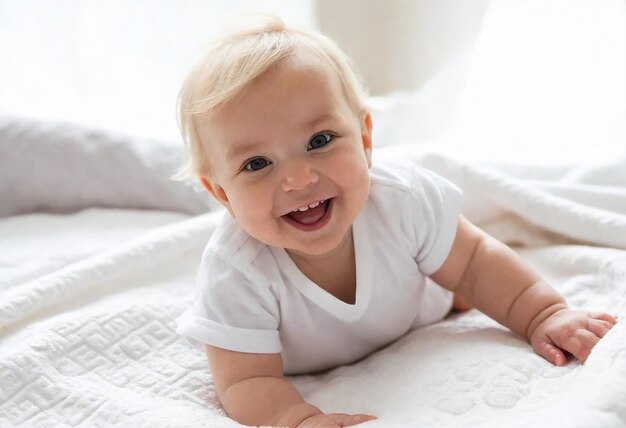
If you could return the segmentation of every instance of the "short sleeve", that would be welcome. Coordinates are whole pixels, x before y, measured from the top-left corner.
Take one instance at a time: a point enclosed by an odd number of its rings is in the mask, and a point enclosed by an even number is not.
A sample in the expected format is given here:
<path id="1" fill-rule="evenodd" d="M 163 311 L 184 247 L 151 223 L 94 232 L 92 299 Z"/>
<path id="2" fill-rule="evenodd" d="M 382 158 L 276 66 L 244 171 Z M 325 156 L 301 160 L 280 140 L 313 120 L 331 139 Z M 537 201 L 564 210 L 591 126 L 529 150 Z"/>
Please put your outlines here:
<path id="1" fill-rule="evenodd" d="M 430 275 L 437 271 L 444 263 L 451 249 L 456 233 L 461 206 L 462 192 L 457 186 L 440 176 L 416 165 L 413 170 L 412 183 L 412 219 L 414 227 L 414 235 L 417 245 L 417 253 L 414 258 L 418 264 L 420 271 L 426 275 Z"/>
<path id="2" fill-rule="evenodd" d="M 255 275 L 251 271 L 246 274 L 218 256 L 210 253 L 204 255 L 197 279 L 195 299 L 190 309 L 177 319 L 177 333 L 187 336 L 197 345 L 206 344 L 234 351 L 250 353 L 281 353 L 281 346 L 278 330 L 280 319 L 278 303 L 269 283 L 263 275 Z"/>

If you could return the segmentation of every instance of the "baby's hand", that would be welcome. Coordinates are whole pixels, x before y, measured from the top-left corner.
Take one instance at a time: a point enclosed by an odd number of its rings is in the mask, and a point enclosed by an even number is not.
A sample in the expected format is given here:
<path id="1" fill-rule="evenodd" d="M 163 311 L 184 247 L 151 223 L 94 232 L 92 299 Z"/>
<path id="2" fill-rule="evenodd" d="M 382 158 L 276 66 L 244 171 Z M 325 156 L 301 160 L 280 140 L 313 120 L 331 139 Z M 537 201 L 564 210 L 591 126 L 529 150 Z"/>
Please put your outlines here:
<path id="1" fill-rule="evenodd" d="M 531 335 L 530 342 L 535 352 L 558 367 L 564 365 L 567 361 L 564 351 L 568 352 L 584 363 L 595 345 L 616 323 L 616 319 L 610 315 L 603 313 L 590 313 L 585 311 L 568 309 L 562 309 L 549 317 L 540 324 Z"/>
<path id="2" fill-rule="evenodd" d="M 312 428 L 316 427 L 333 428 L 352 426 L 375 419 L 377 418 L 374 416 L 363 414 L 355 414 L 355 415 L 335 413 L 329 414 L 325 414 L 321 413 L 310 417 L 301 422 L 297 428 Z"/>

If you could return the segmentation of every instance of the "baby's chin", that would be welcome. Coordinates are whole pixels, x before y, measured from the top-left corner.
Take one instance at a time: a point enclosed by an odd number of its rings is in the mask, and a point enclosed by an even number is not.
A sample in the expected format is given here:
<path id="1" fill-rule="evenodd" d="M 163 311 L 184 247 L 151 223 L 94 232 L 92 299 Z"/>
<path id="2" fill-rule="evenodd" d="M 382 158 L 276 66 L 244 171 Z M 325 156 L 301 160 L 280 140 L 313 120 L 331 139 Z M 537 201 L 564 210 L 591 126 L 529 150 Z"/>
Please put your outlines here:
<path id="1" fill-rule="evenodd" d="M 350 238 L 349 230 L 338 236 L 334 235 L 331 237 L 326 237 L 319 240 L 321 242 L 311 243 L 307 245 L 296 245 L 284 247 L 288 254 L 303 258 L 315 258 L 322 259 L 338 255 L 340 248 L 347 243 L 346 240 Z"/>

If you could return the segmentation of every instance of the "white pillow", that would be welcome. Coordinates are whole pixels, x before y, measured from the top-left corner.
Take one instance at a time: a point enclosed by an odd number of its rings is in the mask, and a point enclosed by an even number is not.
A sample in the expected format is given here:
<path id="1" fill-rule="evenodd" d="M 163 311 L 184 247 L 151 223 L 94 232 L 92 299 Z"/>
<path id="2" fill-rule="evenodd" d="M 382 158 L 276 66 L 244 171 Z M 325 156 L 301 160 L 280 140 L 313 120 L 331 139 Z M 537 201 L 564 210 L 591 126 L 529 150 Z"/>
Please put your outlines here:
<path id="1" fill-rule="evenodd" d="M 71 125 L 5 117 L 0 117 L 0 217 L 32 212 L 71 212 L 94 206 L 174 211 L 194 214 L 204 212 L 218 206 L 207 193 L 198 186 L 192 186 L 170 180 L 169 176 L 183 156 L 182 143 L 167 143 L 133 138 L 101 131 L 86 129 Z"/>

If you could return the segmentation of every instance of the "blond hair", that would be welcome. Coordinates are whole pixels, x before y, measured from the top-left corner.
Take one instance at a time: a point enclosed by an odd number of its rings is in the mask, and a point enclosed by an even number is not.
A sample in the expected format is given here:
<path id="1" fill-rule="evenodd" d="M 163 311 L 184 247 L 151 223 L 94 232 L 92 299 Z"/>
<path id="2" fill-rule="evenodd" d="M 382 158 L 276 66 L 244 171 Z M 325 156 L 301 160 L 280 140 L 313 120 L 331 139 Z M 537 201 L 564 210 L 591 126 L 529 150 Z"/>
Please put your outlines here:
<path id="1" fill-rule="evenodd" d="M 287 27 L 278 15 L 256 15 L 239 21 L 240 27 L 213 42 L 206 53 L 189 73 L 182 86 L 178 100 L 178 122 L 187 151 L 187 160 L 176 172 L 172 178 L 179 180 L 191 179 L 208 173 L 209 165 L 208 145 L 200 139 L 197 127 L 199 120 L 207 120 L 218 111 L 220 107 L 237 96 L 248 85 L 285 57 L 295 54 L 301 48 L 308 48 L 336 72 L 348 104 L 359 114 L 366 108 L 367 93 L 353 63 L 331 39 L 319 33 Z"/>

